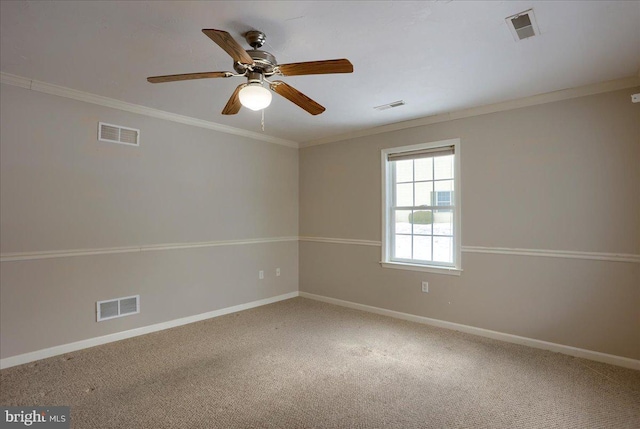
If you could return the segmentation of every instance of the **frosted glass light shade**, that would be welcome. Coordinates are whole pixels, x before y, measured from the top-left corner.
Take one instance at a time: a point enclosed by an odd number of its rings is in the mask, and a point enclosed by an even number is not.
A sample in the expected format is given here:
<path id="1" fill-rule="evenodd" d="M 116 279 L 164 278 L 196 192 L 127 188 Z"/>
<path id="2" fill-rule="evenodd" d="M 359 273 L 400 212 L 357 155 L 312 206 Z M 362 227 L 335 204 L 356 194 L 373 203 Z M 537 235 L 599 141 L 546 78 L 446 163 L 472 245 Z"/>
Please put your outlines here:
<path id="1" fill-rule="evenodd" d="M 254 111 L 262 110 L 270 105 L 272 98 L 271 92 L 260 84 L 254 83 L 246 86 L 239 91 L 239 98 L 242 105 Z"/>

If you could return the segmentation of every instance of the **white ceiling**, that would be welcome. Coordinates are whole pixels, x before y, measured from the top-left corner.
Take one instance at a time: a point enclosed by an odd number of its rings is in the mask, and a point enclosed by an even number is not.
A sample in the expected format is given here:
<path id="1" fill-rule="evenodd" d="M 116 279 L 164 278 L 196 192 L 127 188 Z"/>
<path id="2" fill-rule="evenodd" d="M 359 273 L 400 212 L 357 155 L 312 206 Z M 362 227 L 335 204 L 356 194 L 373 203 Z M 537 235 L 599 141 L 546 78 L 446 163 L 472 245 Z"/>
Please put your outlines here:
<path id="1" fill-rule="evenodd" d="M 214 79 L 158 84 L 146 83 L 147 76 L 195 72 L 232 70 L 232 59 L 200 31 L 204 28 L 224 29 L 248 48 L 241 35 L 252 28 L 266 32 L 267 42 L 263 49 L 273 53 L 280 63 L 347 58 L 354 64 L 354 74 L 301 76 L 281 78 L 327 108 L 326 112 L 315 117 L 275 94 L 273 104 L 265 111 L 266 134 L 293 141 L 305 142 L 387 124 L 635 75 L 640 71 L 640 1 L 631 1 L 317 1 L 200 2 L 178 1 L 1 1 L 0 6 L 0 71 L 259 133 L 260 113 L 244 109 L 236 116 L 224 116 L 219 113 L 241 78 Z M 514 42 L 504 18 L 533 7 L 541 36 Z M 406 106 L 377 112 L 372 107 L 403 99 Z"/>

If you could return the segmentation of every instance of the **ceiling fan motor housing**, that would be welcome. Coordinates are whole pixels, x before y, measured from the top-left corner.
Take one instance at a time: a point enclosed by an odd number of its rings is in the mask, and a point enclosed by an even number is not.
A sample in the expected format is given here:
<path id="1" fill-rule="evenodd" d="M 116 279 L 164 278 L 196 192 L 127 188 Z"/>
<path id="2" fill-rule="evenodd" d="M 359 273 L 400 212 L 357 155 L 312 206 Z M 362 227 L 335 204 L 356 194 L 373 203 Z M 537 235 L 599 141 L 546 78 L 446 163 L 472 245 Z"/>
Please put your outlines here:
<path id="1" fill-rule="evenodd" d="M 266 36 L 263 32 L 252 30 L 254 31 L 249 31 L 244 35 L 247 42 L 252 48 L 257 49 L 263 46 L 266 41 Z"/>
<path id="2" fill-rule="evenodd" d="M 247 72 L 247 74 L 248 84 L 255 83 L 262 84 L 263 82 L 263 75 L 261 72 L 257 71 L 251 71 Z"/>
<path id="3" fill-rule="evenodd" d="M 258 69 L 265 73 L 273 73 L 273 69 L 277 64 L 276 57 L 269 53 L 269 52 L 257 50 L 248 50 L 246 51 L 249 55 L 254 61 L 253 70 Z M 243 74 L 246 70 L 246 66 L 238 63 L 234 63 L 234 68 L 237 72 Z"/>

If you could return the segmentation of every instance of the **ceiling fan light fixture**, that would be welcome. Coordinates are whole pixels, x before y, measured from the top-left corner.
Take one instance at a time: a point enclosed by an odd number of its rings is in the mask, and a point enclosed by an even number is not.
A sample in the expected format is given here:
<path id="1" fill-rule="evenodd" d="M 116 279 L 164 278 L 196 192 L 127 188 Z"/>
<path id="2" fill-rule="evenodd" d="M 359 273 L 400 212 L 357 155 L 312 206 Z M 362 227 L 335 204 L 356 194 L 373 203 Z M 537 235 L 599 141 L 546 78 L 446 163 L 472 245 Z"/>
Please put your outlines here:
<path id="1" fill-rule="evenodd" d="M 247 108 L 254 111 L 259 111 L 269 106 L 272 100 L 272 96 L 271 92 L 259 83 L 250 83 L 240 90 L 239 95 L 240 103 Z"/>

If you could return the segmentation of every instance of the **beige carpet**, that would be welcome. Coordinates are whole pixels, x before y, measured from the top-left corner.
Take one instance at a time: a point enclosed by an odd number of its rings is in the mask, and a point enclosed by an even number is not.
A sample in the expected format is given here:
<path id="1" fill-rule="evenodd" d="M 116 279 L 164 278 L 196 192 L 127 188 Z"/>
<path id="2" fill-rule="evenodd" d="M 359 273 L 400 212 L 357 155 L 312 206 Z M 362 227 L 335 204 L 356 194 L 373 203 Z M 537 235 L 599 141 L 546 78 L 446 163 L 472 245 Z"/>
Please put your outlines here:
<path id="1" fill-rule="evenodd" d="M 73 428 L 507 428 L 640 428 L 640 372 L 451 331 L 379 316 L 300 298 L 287 301 L 0 371 L 0 405 L 71 405 Z"/>

